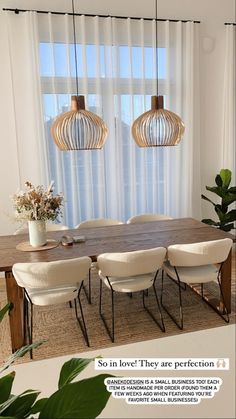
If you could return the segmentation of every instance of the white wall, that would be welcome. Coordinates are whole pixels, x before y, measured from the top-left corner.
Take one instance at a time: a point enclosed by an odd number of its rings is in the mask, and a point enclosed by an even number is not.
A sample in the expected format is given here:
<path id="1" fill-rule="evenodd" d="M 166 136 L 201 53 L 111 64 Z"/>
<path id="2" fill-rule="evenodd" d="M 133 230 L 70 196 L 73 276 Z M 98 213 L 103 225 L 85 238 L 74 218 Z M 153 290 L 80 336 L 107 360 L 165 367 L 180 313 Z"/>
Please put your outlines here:
<path id="1" fill-rule="evenodd" d="M 232 22 L 236 20 L 235 0 L 158 0 L 158 18 L 168 18 L 201 20 L 200 30 L 201 36 L 200 61 L 201 67 L 200 79 L 201 97 L 201 176 L 202 192 L 206 191 L 204 186 L 213 184 L 215 175 L 221 169 L 221 161 L 220 148 L 222 128 L 222 92 L 224 68 L 224 22 Z M 14 122 L 8 118 L 14 105 L 11 94 L 11 83 L 7 45 L 4 33 L 4 25 L 0 23 L 0 49 L 1 55 L 0 76 L 0 118 L 1 134 L 0 138 L 1 146 L 0 181 L 0 234 L 9 234 L 16 228 L 6 215 L 7 211 L 11 212 L 11 205 L 9 197 L 18 187 L 19 179 L 16 150 L 17 142 L 14 132 Z M 138 1 L 116 0 L 111 1 L 107 0 L 79 0 L 75 3 L 76 11 L 83 13 L 89 13 L 112 14 L 130 16 L 144 16 L 151 17 L 155 15 L 155 0 Z M 0 8 L 5 7 L 37 9 L 44 10 L 71 11 L 71 0 L 55 0 L 51 1 L 45 0 L 0 0 Z M 203 216 L 206 217 L 214 215 L 207 203 L 202 202 Z M 205 50 L 209 43 L 213 45 L 209 52 Z M 0 19 L 4 17 L 4 11 L 0 15 Z"/>

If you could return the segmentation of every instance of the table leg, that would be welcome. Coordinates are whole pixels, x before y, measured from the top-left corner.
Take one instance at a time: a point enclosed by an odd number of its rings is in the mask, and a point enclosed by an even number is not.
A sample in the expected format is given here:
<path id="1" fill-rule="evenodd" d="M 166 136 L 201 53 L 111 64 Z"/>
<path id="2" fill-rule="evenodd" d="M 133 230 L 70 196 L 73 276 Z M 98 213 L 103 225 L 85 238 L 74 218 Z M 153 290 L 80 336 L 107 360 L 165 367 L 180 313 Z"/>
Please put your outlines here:
<path id="1" fill-rule="evenodd" d="M 231 250 L 226 261 L 224 263 L 222 268 L 221 277 L 221 281 L 222 291 L 224 298 L 226 307 L 228 311 L 228 313 L 231 313 L 231 286 L 232 258 L 232 250 Z"/>
<path id="2" fill-rule="evenodd" d="M 23 317 L 23 296 L 22 289 L 18 286 L 12 273 L 13 272 L 5 272 L 6 283 L 7 297 L 8 302 L 13 303 L 13 308 L 10 312 L 9 318 L 10 326 L 11 337 L 12 347 L 12 352 L 14 352 L 20 348 L 24 345 L 24 339 L 23 324 L 24 326 Z"/>

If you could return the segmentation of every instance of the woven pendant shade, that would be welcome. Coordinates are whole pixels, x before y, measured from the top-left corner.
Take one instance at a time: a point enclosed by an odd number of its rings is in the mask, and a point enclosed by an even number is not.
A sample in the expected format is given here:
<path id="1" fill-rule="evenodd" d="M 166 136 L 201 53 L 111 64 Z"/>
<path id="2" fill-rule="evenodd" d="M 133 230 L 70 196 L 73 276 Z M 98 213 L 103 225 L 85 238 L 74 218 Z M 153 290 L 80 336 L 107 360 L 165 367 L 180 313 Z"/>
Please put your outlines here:
<path id="1" fill-rule="evenodd" d="M 101 149 L 105 142 L 108 132 L 107 126 L 101 118 L 95 114 L 86 110 L 85 109 L 85 105 L 84 96 L 72 96 L 71 101 L 71 111 L 61 114 L 54 122 L 51 129 L 51 133 L 54 141 L 60 150 L 80 150 Z"/>
<path id="2" fill-rule="evenodd" d="M 180 117 L 174 113 L 163 108 L 163 96 L 152 96 L 151 101 L 151 110 L 144 113 L 135 120 L 132 126 L 132 134 L 136 144 L 140 147 L 176 146 L 179 143 L 184 133 L 185 128 L 183 123 Z"/>

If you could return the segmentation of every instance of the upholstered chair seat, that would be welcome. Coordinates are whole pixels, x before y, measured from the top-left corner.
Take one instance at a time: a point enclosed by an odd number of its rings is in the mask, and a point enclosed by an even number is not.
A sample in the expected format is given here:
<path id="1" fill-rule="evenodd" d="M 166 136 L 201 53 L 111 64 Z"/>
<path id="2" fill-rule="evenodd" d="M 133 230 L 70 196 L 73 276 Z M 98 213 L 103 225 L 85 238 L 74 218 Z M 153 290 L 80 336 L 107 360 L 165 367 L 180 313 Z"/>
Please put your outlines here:
<path id="1" fill-rule="evenodd" d="M 206 283 L 212 281 L 217 280 L 217 278 L 218 270 L 216 266 L 212 265 L 204 265 L 206 266 L 190 267 L 178 267 L 178 272 L 180 279 L 181 277 L 181 282 L 192 284 L 193 283 Z M 166 273 L 167 274 L 173 279 L 177 281 L 178 281 L 178 279 L 174 268 L 168 261 L 164 263 L 164 269 Z"/>
<path id="2" fill-rule="evenodd" d="M 100 227 L 116 225 L 122 224 L 124 223 L 118 220 L 107 218 L 98 218 L 96 219 L 91 219 L 83 221 L 74 227 L 76 228 L 74 229 L 91 228 Z"/>
<path id="3" fill-rule="evenodd" d="M 166 255 L 166 249 L 162 247 L 145 250 L 120 253 L 107 253 L 99 255 L 97 260 L 98 264 L 100 281 L 100 300 L 99 307 L 100 315 L 103 321 L 108 334 L 113 342 L 115 338 L 115 324 L 114 301 L 114 292 L 125 293 L 142 292 L 143 306 L 163 332 L 165 329 L 163 319 L 158 298 L 155 287 L 155 283 L 159 270 L 162 266 Z M 112 313 L 112 326 L 110 330 L 102 310 L 102 287 L 103 283 L 111 291 Z M 148 308 L 145 303 L 145 297 L 147 290 L 152 287 L 153 287 L 157 305 L 159 317 L 159 322 Z"/>
<path id="4" fill-rule="evenodd" d="M 166 215 L 160 214 L 146 213 L 144 214 L 140 214 L 132 217 L 128 219 L 127 224 L 134 224 L 139 223 L 156 221 L 163 220 L 171 220 L 172 218 Z"/>
<path id="5" fill-rule="evenodd" d="M 208 304 L 227 322 L 229 322 L 229 318 L 226 306 L 224 302 L 224 297 L 221 285 L 221 273 L 223 265 L 227 258 L 232 247 L 233 241 L 226 237 L 225 239 L 203 242 L 188 244 L 180 244 L 169 246 L 167 252 L 167 261 L 164 262 L 163 266 L 163 270 L 169 278 L 175 281 L 179 287 L 179 293 L 180 315 L 179 320 L 172 314 L 163 302 L 163 293 L 164 275 L 162 275 L 162 281 L 161 304 L 167 313 L 181 330 L 183 327 L 183 314 L 182 307 L 181 284 L 182 282 L 186 284 L 201 284 L 201 295 L 203 300 Z M 223 305 L 223 309 L 218 309 L 210 303 L 209 298 L 205 298 L 204 293 L 204 284 L 213 281 L 218 282 L 220 294 L 220 299 Z M 219 308 L 221 305 L 219 301 Z"/>
<path id="6" fill-rule="evenodd" d="M 80 299 L 80 294 L 83 284 L 83 280 L 87 278 L 91 264 L 91 259 L 87 257 L 78 258 L 58 261 L 29 263 L 20 263 L 14 264 L 12 269 L 15 279 L 19 286 L 23 288 L 24 296 L 24 311 L 25 339 L 26 337 L 26 328 L 28 333 L 29 342 L 32 343 L 33 339 L 33 305 L 44 306 L 69 302 L 74 299 L 75 312 L 76 316 L 87 344 L 89 347 L 89 342 Z M 77 301 L 78 299 L 82 320 L 78 317 L 77 308 Z M 29 319 L 29 306 L 30 308 L 30 322 Z M 32 350 L 31 355 L 32 358 Z"/>
<path id="7" fill-rule="evenodd" d="M 96 219 L 92 219 L 86 220 L 75 226 L 76 229 L 80 230 L 86 228 L 91 228 L 89 229 L 95 228 L 109 226 L 124 224 L 121 221 L 109 218 L 98 218 Z M 91 276 L 92 272 L 97 274 L 98 270 L 98 267 L 97 262 L 93 261 L 91 265 L 91 269 L 89 275 L 89 277 L 88 292 L 85 286 L 83 287 L 88 301 L 91 305 L 92 301 L 92 291 Z"/>

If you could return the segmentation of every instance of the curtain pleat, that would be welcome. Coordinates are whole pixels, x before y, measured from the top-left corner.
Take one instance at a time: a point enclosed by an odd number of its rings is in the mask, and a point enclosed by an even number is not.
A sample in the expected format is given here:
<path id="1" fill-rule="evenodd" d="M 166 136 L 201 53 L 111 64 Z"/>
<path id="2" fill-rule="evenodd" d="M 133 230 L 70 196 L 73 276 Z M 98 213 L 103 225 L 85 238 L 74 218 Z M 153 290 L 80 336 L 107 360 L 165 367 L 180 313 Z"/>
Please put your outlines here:
<path id="1" fill-rule="evenodd" d="M 104 214 L 104 203 L 106 200 L 106 196 L 105 191 L 104 184 L 101 180 L 105 178 L 104 165 L 104 153 L 99 153 L 93 152 L 93 157 L 95 161 L 96 165 L 95 170 L 95 174 L 97 181 L 95 185 L 93 185 L 94 189 L 94 196 L 97 203 L 95 211 L 95 218 L 102 218 Z M 95 79 L 96 86 L 96 90 L 98 94 L 96 106 L 96 113 L 99 109 L 103 109 L 102 93 L 103 89 L 103 80 L 100 76 L 102 59 L 101 58 L 101 54 L 100 50 L 101 40 L 102 36 L 100 27 L 99 16 L 94 18 L 95 23 L 94 28 L 94 35 L 93 42 L 95 46 L 96 62 L 96 81 Z"/>
<path id="2" fill-rule="evenodd" d="M 80 185 L 77 167 L 77 162 L 76 153 L 70 152 L 65 156 L 69 161 L 68 167 L 69 169 L 69 174 L 71 181 L 71 188 L 65 187 L 64 192 L 65 190 L 64 196 L 65 194 L 66 203 L 71 201 L 71 207 L 74 211 L 70 211 L 70 216 L 68 213 L 67 222 L 70 218 L 71 223 L 75 226 L 77 222 L 78 217 L 81 213 L 80 198 Z M 72 79 L 70 76 L 72 73 L 71 52 L 70 48 L 71 42 L 71 35 L 70 33 L 71 29 L 69 17 L 68 15 L 65 15 L 65 37 L 66 43 L 65 47 L 66 61 L 66 76 L 67 88 L 68 92 L 73 92 L 73 84 Z M 68 107 L 70 104 L 70 97 L 68 94 L 67 97 Z"/>
<path id="3" fill-rule="evenodd" d="M 199 36 L 197 26 L 193 23 L 158 22 L 158 58 L 159 94 L 164 96 L 165 108 L 180 115 L 186 126 L 184 138 L 178 146 L 170 148 L 139 148 L 132 139 L 131 129 L 133 121 L 140 115 L 151 108 L 151 95 L 157 95 L 156 25 L 155 21 L 76 16 L 76 42 L 79 94 L 85 96 L 86 109 L 98 114 L 106 123 L 109 131 L 106 143 L 102 150 L 61 152 L 52 141 L 50 130 L 55 117 L 70 109 L 71 96 L 76 94 L 76 82 L 72 17 L 68 15 L 62 15 L 25 13 L 24 23 L 27 35 L 35 54 L 29 53 L 35 73 L 32 86 L 37 94 L 34 110 L 37 121 L 37 139 L 39 131 L 41 137 L 34 155 L 40 158 L 41 172 L 45 174 L 44 179 L 55 181 L 56 189 L 65 195 L 64 222 L 71 227 L 88 218 L 110 217 L 125 221 L 133 215 L 146 212 L 161 213 L 175 217 L 188 216 L 200 216 L 199 111 L 199 91 L 195 75 L 194 67 L 199 60 L 197 43 Z M 16 38 L 17 34 L 13 24 L 24 21 L 22 17 L 9 17 L 11 37 Z M 11 42 L 12 66 L 17 62 L 15 47 Z M 26 156 L 19 163 L 22 182 L 24 177 L 23 162 L 27 165 Z M 28 42 L 25 38 L 21 35 L 21 42 Z M 18 104 L 16 114 L 20 113 Z"/>

